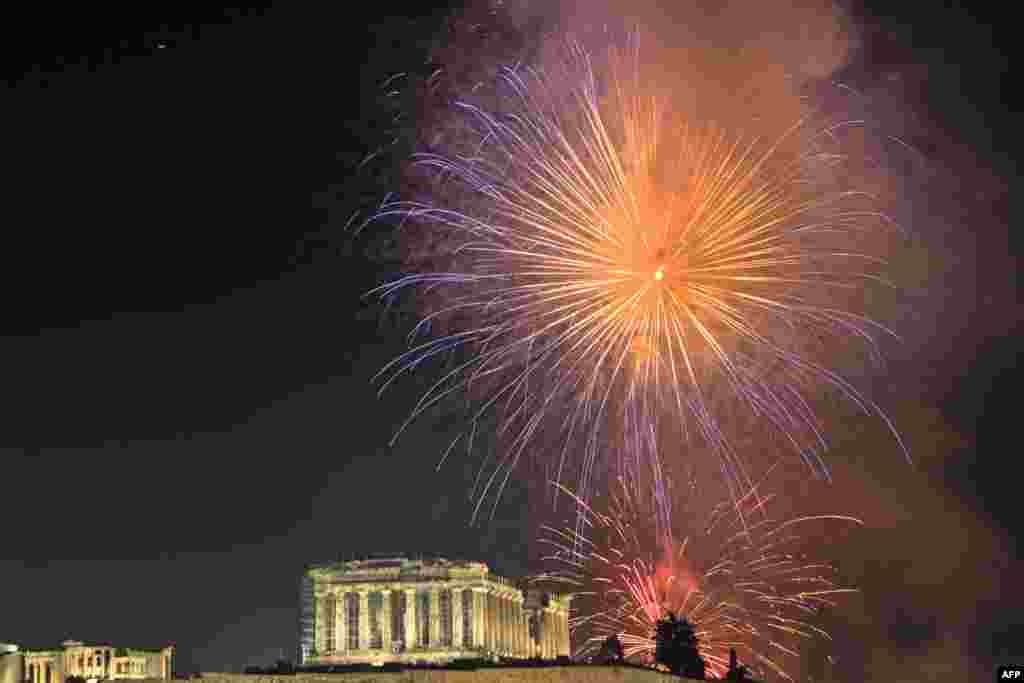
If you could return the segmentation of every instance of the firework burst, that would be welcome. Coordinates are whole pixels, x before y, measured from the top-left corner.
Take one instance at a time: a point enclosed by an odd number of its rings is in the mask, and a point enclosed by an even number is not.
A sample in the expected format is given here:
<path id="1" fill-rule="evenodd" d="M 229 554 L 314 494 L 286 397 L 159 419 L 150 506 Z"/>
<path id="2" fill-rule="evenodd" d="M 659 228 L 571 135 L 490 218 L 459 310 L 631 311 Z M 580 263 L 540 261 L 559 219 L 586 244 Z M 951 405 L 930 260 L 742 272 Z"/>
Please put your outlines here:
<path id="1" fill-rule="evenodd" d="M 388 303 L 410 292 L 427 311 L 410 336 L 412 348 L 381 370 L 382 391 L 402 375 L 434 361 L 446 363 L 400 430 L 450 395 L 469 396 L 468 428 L 451 443 L 470 447 L 482 421 L 494 418 L 506 443 L 497 451 L 490 474 L 481 478 L 479 501 L 494 490 L 496 500 L 510 473 L 528 451 L 548 460 L 557 480 L 575 482 L 574 490 L 586 498 L 609 452 L 632 452 L 637 467 L 653 466 L 660 440 L 680 441 L 714 454 L 738 493 L 750 487 L 750 478 L 728 435 L 740 412 L 774 429 L 819 475 L 828 476 L 820 455 L 826 444 L 814 405 L 824 391 L 837 392 L 864 411 L 885 417 L 836 367 L 837 359 L 853 347 L 877 357 L 877 337 L 888 330 L 872 322 L 863 307 L 868 286 L 884 282 L 876 239 L 888 223 L 867 194 L 852 187 L 840 136 L 844 126 L 801 118 L 774 135 L 755 135 L 756 128 L 691 119 L 651 87 L 637 45 L 598 58 L 573 44 L 559 66 L 544 71 L 516 66 L 505 69 L 492 93 L 453 105 L 465 132 L 452 149 L 415 155 L 414 166 L 431 178 L 426 197 L 384 203 L 375 219 L 395 219 L 434 254 L 425 266 L 374 291 Z"/>
<path id="2" fill-rule="evenodd" d="M 626 658 L 650 665 L 654 663 L 656 623 L 670 612 L 690 622 L 699 641 L 698 649 L 710 673 L 721 678 L 728 668 L 730 649 L 735 649 L 743 662 L 760 677 L 773 676 L 792 681 L 791 672 L 809 641 L 831 641 L 828 632 L 812 623 L 824 608 L 834 606 L 837 597 L 856 590 L 839 586 L 832 565 L 809 560 L 794 549 L 806 540 L 798 533 L 801 526 L 821 522 L 862 525 L 859 519 L 844 515 L 822 515 L 793 518 L 781 523 L 771 520 L 766 513 L 771 497 L 758 495 L 755 488 L 736 502 L 726 500 L 712 506 L 695 532 L 678 541 L 655 526 L 652 505 L 642 503 L 633 486 L 621 485 L 612 499 L 609 514 L 600 514 L 570 491 L 584 524 L 564 528 L 546 527 L 544 540 L 554 551 L 544 559 L 556 568 L 535 578 L 534 582 L 553 583 L 573 593 L 573 615 L 570 621 L 577 656 L 593 655 L 610 635 L 620 638 Z"/>

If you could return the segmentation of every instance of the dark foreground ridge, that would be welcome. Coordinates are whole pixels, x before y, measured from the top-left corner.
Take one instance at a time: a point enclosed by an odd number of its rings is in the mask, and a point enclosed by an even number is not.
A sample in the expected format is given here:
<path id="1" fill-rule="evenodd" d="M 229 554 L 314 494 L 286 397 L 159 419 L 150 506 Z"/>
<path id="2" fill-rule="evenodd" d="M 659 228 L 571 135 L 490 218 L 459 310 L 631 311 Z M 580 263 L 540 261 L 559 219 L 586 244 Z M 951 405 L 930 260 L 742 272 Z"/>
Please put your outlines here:
<path id="1" fill-rule="evenodd" d="M 589 664 L 544 662 L 536 664 L 523 662 L 513 664 L 479 661 L 472 665 L 470 661 L 462 661 L 456 666 L 401 667 L 396 665 L 335 667 L 333 671 L 299 671 L 293 674 L 281 673 L 243 674 L 219 673 L 203 673 L 193 680 L 197 683 L 441 683 L 682 683 L 690 680 L 644 667 L 628 665 L 604 666 Z"/>

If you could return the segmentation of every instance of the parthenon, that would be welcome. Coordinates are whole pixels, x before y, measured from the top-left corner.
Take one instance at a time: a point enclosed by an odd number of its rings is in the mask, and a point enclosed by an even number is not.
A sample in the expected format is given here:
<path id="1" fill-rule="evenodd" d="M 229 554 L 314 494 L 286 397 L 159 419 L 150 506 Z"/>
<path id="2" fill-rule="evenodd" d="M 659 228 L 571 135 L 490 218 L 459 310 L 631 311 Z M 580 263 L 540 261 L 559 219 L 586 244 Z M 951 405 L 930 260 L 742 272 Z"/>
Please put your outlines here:
<path id="1" fill-rule="evenodd" d="M 302 577 L 299 646 L 299 663 L 304 666 L 385 663 L 447 662 L 455 659 L 488 656 L 552 659 L 570 655 L 569 610 L 571 596 L 531 590 L 523 591 L 510 580 L 491 574 L 485 563 L 397 558 L 333 563 L 308 567 Z"/>

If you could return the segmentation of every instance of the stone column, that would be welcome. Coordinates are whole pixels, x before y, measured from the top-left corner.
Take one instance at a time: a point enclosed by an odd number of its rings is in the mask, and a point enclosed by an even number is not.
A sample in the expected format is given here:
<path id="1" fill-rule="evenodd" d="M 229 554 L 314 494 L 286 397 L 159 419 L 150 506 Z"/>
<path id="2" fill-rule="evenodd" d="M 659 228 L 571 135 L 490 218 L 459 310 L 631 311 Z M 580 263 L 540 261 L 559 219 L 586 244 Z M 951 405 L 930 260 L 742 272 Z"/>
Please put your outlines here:
<path id="1" fill-rule="evenodd" d="M 318 597 L 313 597 L 313 648 L 318 654 L 322 646 L 321 632 L 322 616 L 322 598 Z M 83 676 L 87 675 L 83 668 Z M 38 683 L 37 680 L 32 683 Z"/>
<path id="2" fill-rule="evenodd" d="M 369 620 L 369 600 L 368 602 L 369 592 L 365 589 L 358 590 L 359 600 L 359 649 L 364 650 L 369 649 L 370 645 Z"/>
<path id="3" fill-rule="evenodd" d="M 348 594 L 348 600 L 350 604 L 355 606 L 355 619 L 346 625 L 351 639 L 355 639 L 355 645 L 348 648 L 351 650 L 359 650 L 359 594 L 350 590 Z M 346 616 L 347 623 L 350 617 Z"/>
<path id="4" fill-rule="evenodd" d="M 513 594 L 511 605 L 512 648 L 514 656 L 521 657 L 520 648 L 520 640 L 519 625 L 520 607 L 518 594 Z"/>
<path id="5" fill-rule="evenodd" d="M 532 616 L 532 612 L 528 611 L 524 611 L 525 633 L 525 646 L 527 654 L 532 659 L 536 654 L 535 642 L 530 633 L 530 625 Z"/>
<path id="6" fill-rule="evenodd" d="M 566 654 L 565 639 L 566 634 L 565 629 L 565 622 L 563 613 L 560 611 L 556 612 L 558 642 L 556 656 L 563 656 Z"/>
<path id="7" fill-rule="evenodd" d="M 548 639 L 548 647 L 549 651 L 548 655 L 554 660 L 558 646 L 558 618 L 556 617 L 554 608 L 550 608 L 548 612 L 548 631 L 552 634 Z"/>
<path id="8" fill-rule="evenodd" d="M 492 629 L 492 648 L 496 653 L 500 653 L 502 649 L 502 637 L 500 613 L 500 609 L 501 595 L 499 590 L 492 593 L 491 597 L 492 621 L 491 619 Z"/>
<path id="9" fill-rule="evenodd" d="M 511 653 L 511 622 L 510 597 L 507 593 L 503 593 L 501 598 L 502 634 L 502 648 L 506 656 Z"/>
<path id="10" fill-rule="evenodd" d="M 525 616 L 523 608 L 523 600 L 522 596 L 518 596 L 517 603 L 517 625 L 518 653 L 520 657 L 526 656 L 526 636 L 524 622 Z"/>
<path id="11" fill-rule="evenodd" d="M 567 609 L 565 616 L 565 641 L 566 657 L 572 657 L 573 652 L 571 639 L 572 635 L 570 624 L 571 612 Z"/>
<path id="12" fill-rule="evenodd" d="M 522 596 L 517 596 L 516 607 L 516 616 L 517 650 L 518 656 L 522 657 L 526 655 L 526 636 L 524 626 L 524 613 Z"/>
<path id="13" fill-rule="evenodd" d="M 481 587 L 472 587 L 473 602 L 472 617 L 473 639 L 473 647 L 479 649 L 483 647 L 485 643 L 484 604 L 485 589 Z"/>
<path id="14" fill-rule="evenodd" d="M 529 658 L 535 657 L 536 653 L 533 640 L 530 634 L 530 627 L 531 613 L 524 609 L 523 618 L 524 624 L 523 631 L 524 655 Z"/>
<path id="15" fill-rule="evenodd" d="M 544 640 L 545 636 L 544 629 L 545 624 L 543 607 L 536 612 L 537 631 L 536 648 L 538 654 L 542 659 L 545 655 Z"/>
<path id="16" fill-rule="evenodd" d="M 546 627 L 545 612 L 542 607 L 537 613 L 537 639 L 539 656 L 542 658 L 546 658 L 546 650 L 545 646 L 547 633 L 546 632 Z"/>
<path id="17" fill-rule="evenodd" d="M 565 614 L 560 608 L 558 611 L 558 656 L 564 656 L 568 653 L 565 646 Z"/>
<path id="18" fill-rule="evenodd" d="M 555 611 L 557 640 L 556 656 L 562 656 L 565 654 L 564 641 L 564 622 L 562 610 Z"/>
<path id="19" fill-rule="evenodd" d="M 497 596 L 497 610 L 498 632 L 499 636 L 498 641 L 498 652 L 504 655 L 507 650 L 507 644 L 506 639 L 507 635 L 505 621 L 505 609 L 506 597 L 504 591 L 500 591 Z"/>
<path id="20" fill-rule="evenodd" d="M 553 608 L 548 612 L 550 629 L 549 627 L 550 635 L 549 642 L 550 656 L 552 659 L 556 657 L 557 645 L 557 621 L 556 614 Z"/>
<path id="21" fill-rule="evenodd" d="M 406 610 L 404 616 L 405 640 L 405 649 L 411 650 L 417 647 L 416 632 L 416 596 L 415 589 L 408 589 L 403 589 L 406 602 Z"/>
<path id="22" fill-rule="evenodd" d="M 562 656 L 565 652 L 565 629 L 563 628 L 564 622 L 561 608 L 555 614 L 556 625 L 555 632 L 558 636 L 558 641 L 557 646 L 555 649 L 555 656 Z"/>
<path id="23" fill-rule="evenodd" d="M 523 652 L 525 656 L 530 657 L 534 655 L 532 648 L 532 642 L 529 635 L 529 613 L 525 608 L 525 601 L 524 603 L 521 617 L 522 624 Z"/>
<path id="24" fill-rule="evenodd" d="M 496 648 L 496 638 L 494 618 L 494 593 L 489 590 L 485 595 L 485 638 L 487 649 L 493 652 Z"/>
<path id="25" fill-rule="evenodd" d="M 490 594 L 490 642 L 495 652 L 502 652 L 502 594 L 498 591 Z"/>
<path id="26" fill-rule="evenodd" d="M 553 608 L 550 613 L 551 635 L 550 648 L 551 646 L 551 657 L 553 658 L 557 657 L 558 632 L 557 625 L 557 613 Z"/>
<path id="27" fill-rule="evenodd" d="M 505 637 L 506 636 L 504 620 L 504 607 L 505 597 L 503 591 L 499 591 L 496 595 L 496 611 L 497 633 L 497 650 L 500 654 L 504 654 L 506 648 Z"/>
<path id="28" fill-rule="evenodd" d="M 451 599 L 450 606 L 452 622 L 452 648 L 460 651 L 463 647 L 463 622 L 462 589 L 461 585 L 450 588 Z"/>
<path id="29" fill-rule="evenodd" d="M 541 639 L 542 643 L 542 657 L 546 659 L 550 659 L 550 642 L 551 638 L 550 617 L 548 608 L 543 608 L 541 613 L 542 619 Z"/>
<path id="30" fill-rule="evenodd" d="M 430 588 L 430 598 L 429 643 L 430 647 L 437 647 L 440 643 L 440 590 L 436 587 Z"/>
<path id="31" fill-rule="evenodd" d="M 487 589 L 485 588 L 479 593 L 480 603 L 480 623 L 481 627 L 480 634 L 480 644 L 485 650 L 490 648 L 490 624 L 487 622 L 490 612 L 487 608 L 488 601 L 490 597 L 487 593 Z"/>
<path id="32" fill-rule="evenodd" d="M 382 630 L 382 648 L 385 653 L 392 653 L 392 621 L 391 598 L 391 589 L 384 589 L 380 591 L 382 596 L 382 608 L 380 618 L 382 622 L 381 626 Z"/>
<path id="33" fill-rule="evenodd" d="M 327 599 L 327 607 L 329 611 L 326 615 L 326 622 L 329 623 L 333 620 L 332 628 L 328 629 L 327 653 L 333 653 L 336 649 L 337 627 L 336 618 L 337 606 L 335 597 L 332 593 Z"/>
<path id="34" fill-rule="evenodd" d="M 512 649 L 509 645 L 511 640 L 510 636 L 512 635 L 509 631 L 509 597 L 503 590 L 500 603 L 501 609 L 500 613 L 502 618 L 502 653 L 508 656 L 509 650 Z"/>
<path id="35" fill-rule="evenodd" d="M 545 641 L 547 653 L 546 655 L 549 659 L 554 657 L 554 624 L 553 613 L 549 605 L 549 607 L 545 609 Z"/>
<path id="36" fill-rule="evenodd" d="M 570 657 L 574 656 L 575 652 L 572 647 L 572 642 L 573 634 L 570 620 L 573 618 L 573 614 L 571 611 L 567 613 L 567 622 L 566 626 L 568 654 Z"/>
<path id="37" fill-rule="evenodd" d="M 348 644 L 347 601 L 345 592 L 340 592 L 336 594 L 336 601 L 337 607 L 336 611 L 335 628 L 338 641 L 335 650 L 342 652 L 348 651 Z"/>
<path id="38" fill-rule="evenodd" d="M 314 626 L 316 648 L 319 656 L 323 656 L 327 649 L 327 644 L 325 641 L 325 618 L 326 596 L 319 596 L 316 601 L 315 628 Z"/>
<path id="39" fill-rule="evenodd" d="M 505 637 L 506 635 L 504 625 L 504 608 L 505 596 L 503 590 L 499 590 L 496 594 L 495 606 L 496 610 L 497 638 L 497 649 L 499 653 L 504 653 L 505 647 Z"/>
<path id="40" fill-rule="evenodd" d="M 514 609 L 514 624 L 515 634 L 514 638 L 515 654 L 518 657 L 524 657 L 523 627 L 523 612 L 522 597 L 517 594 Z"/>

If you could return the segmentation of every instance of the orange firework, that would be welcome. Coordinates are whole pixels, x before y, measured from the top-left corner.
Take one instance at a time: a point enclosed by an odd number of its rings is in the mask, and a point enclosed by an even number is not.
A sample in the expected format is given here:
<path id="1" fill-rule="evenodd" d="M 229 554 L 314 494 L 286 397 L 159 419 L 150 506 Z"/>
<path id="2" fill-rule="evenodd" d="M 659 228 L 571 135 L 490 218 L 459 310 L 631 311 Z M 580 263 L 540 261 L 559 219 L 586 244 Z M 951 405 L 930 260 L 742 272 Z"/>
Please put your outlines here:
<path id="1" fill-rule="evenodd" d="M 802 118 L 767 138 L 715 120 L 693 120 L 647 86 L 650 75 L 637 49 L 611 51 L 602 59 L 571 43 L 565 62 L 548 72 L 518 67 L 506 69 L 488 108 L 477 102 L 458 102 L 453 109 L 470 131 L 452 151 L 417 155 L 414 163 L 436 175 L 426 198 L 385 203 L 376 218 L 398 217 L 444 254 L 431 265 L 374 290 L 387 300 L 413 290 L 430 310 L 412 336 L 437 327 L 445 332 L 417 345 L 384 368 L 385 385 L 437 358 L 452 359 L 415 407 L 405 425 L 447 397 L 465 392 L 472 398 L 468 429 L 451 443 L 471 443 L 480 423 L 493 414 L 510 442 L 495 452 L 496 463 L 479 496 L 500 488 L 524 453 L 551 453 L 558 470 L 585 498 L 607 453 L 644 450 L 635 460 L 652 466 L 660 439 L 689 443 L 717 456 L 737 491 L 749 488 L 750 478 L 729 437 L 741 412 L 775 430 L 819 475 L 828 473 L 819 455 L 826 442 L 814 406 L 823 391 L 837 391 L 866 412 L 882 414 L 835 366 L 852 342 L 876 353 L 876 336 L 887 331 L 860 311 L 868 284 L 883 281 L 876 237 L 889 223 L 846 172 L 839 125 Z"/>

